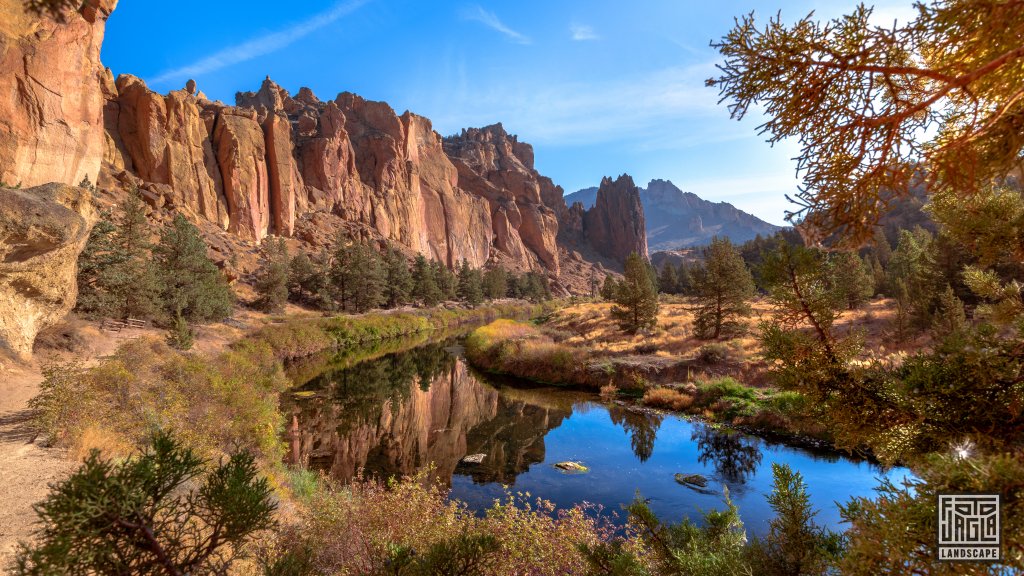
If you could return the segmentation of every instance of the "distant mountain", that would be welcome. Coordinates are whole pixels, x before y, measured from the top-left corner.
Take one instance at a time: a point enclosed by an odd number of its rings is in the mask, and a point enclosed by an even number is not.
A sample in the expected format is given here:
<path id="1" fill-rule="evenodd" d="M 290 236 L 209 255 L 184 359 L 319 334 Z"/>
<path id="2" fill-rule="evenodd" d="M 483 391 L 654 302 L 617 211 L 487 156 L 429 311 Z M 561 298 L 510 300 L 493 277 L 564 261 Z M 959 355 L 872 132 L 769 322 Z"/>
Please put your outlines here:
<path id="1" fill-rule="evenodd" d="M 768 223 L 725 202 L 714 203 L 703 199 L 695 194 L 681 190 L 669 181 L 654 179 L 644 188 L 640 188 L 640 197 L 646 219 L 647 238 L 650 251 L 670 250 L 706 244 L 715 236 L 727 237 L 735 243 L 741 243 L 758 235 L 769 236 L 782 228 Z M 575 202 L 580 202 L 587 209 L 595 204 L 598 188 L 591 187 L 566 195 L 565 200 L 570 206 Z"/>

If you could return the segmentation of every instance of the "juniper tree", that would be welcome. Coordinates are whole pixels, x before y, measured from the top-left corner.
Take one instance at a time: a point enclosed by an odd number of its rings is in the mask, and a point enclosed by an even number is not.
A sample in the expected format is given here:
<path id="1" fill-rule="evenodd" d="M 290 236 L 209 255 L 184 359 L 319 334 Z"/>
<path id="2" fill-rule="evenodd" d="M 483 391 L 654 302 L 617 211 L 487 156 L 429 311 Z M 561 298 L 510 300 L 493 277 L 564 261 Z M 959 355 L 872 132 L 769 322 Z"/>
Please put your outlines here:
<path id="1" fill-rule="evenodd" d="M 830 280 L 838 291 L 842 293 L 846 308 L 853 310 L 858 308 L 868 301 L 874 294 L 875 286 L 875 280 L 870 270 L 859 256 L 852 252 L 834 252 L 829 255 L 825 264 L 829 268 L 828 273 Z"/>
<path id="2" fill-rule="evenodd" d="M 202 322 L 220 320 L 230 315 L 233 304 L 233 295 L 223 274 L 207 256 L 207 248 L 196 227 L 178 213 L 173 221 L 162 230 L 159 243 L 154 249 L 153 253 L 160 281 L 166 313 L 173 318 L 180 315 L 189 322 Z"/>
<path id="3" fill-rule="evenodd" d="M 615 303 L 611 310 L 611 314 L 622 330 L 632 333 L 653 328 L 656 324 L 659 306 L 657 287 L 651 277 L 647 261 L 635 252 L 629 255 L 625 262 L 624 277 L 617 287 L 614 299 Z"/>
<path id="4" fill-rule="evenodd" d="M 1024 134 L 1018 125 L 1024 109 L 1019 87 L 1024 83 L 1024 14 L 1019 1 L 942 0 L 918 3 L 915 18 L 901 25 L 871 25 L 872 8 L 857 4 L 850 14 L 828 21 L 817 21 L 813 13 L 787 26 L 778 15 L 759 25 L 753 12 L 737 19 L 735 27 L 715 46 L 724 58 L 720 75 L 707 83 L 718 88 L 733 118 L 742 118 L 753 106 L 763 107 L 767 120 L 761 127 L 772 143 L 795 138 L 802 146 L 796 162 L 804 183 L 796 197 L 808 233 L 841 233 L 839 240 L 857 245 L 871 238 L 872 227 L 893 195 L 906 195 L 924 180 L 933 193 L 954 192 L 963 198 L 975 194 L 992 180 L 1004 178 L 1017 168 L 1024 149 Z"/>
<path id="5" fill-rule="evenodd" d="M 23 544 L 18 552 L 15 571 L 23 575 L 64 574 L 119 574 L 175 576 L 190 574 L 227 574 L 234 562 L 244 556 L 257 534 L 275 527 L 274 513 L 277 507 L 268 480 L 259 476 L 253 456 L 241 452 L 213 466 L 166 433 L 156 433 L 147 449 L 132 457 L 119 461 L 103 459 L 97 449 L 92 451 L 81 467 L 68 478 L 54 485 L 47 498 L 35 506 L 41 522 L 34 544 Z"/>
<path id="6" fill-rule="evenodd" d="M 694 325 L 697 337 L 716 339 L 732 329 L 739 318 L 749 316 L 752 311 L 748 301 L 754 297 L 755 289 L 751 274 L 739 253 L 728 239 L 715 237 L 703 252 L 704 260 L 703 265 L 694 269 L 692 277 L 694 295 L 696 300 Z"/>
<path id="7" fill-rule="evenodd" d="M 269 238 L 264 241 L 266 248 L 265 262 L 263 267 L 259 272 L 255 281 L 255 289 L 258 295 L 256 303 L 257 308 L 266 312 L 275 313 L 283 310 L 287 302 L 289 294 L 289 257 L 287 247 L 283 238 L 274 239 Z"/>

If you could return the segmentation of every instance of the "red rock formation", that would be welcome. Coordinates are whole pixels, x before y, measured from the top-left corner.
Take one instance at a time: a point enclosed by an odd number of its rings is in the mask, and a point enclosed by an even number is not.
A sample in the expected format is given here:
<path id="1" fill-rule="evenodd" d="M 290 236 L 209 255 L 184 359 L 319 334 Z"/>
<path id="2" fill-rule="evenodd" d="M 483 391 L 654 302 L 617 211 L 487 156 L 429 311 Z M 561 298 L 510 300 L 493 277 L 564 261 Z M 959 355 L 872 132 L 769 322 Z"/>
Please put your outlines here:
<path id="1" fill-rule="evenodd" d="M 607 177 L 603 178 L 597 194 L 595 206 L 585 213 L 583 221 L 583 233 L 590 246 L 603 256 L 623 262 L 629 254 L 634 252 L 648 258 L 645 218 L 638 189 L 629 175 L 623 175 L 614 181 Z"/>
<path id="2" fill-rule="evenodd" d="M 494 223 L 495 243 L 498 249 L 518 259 L 538 263 L 558 276 L 559 271 L 558 248 L 556 241 L 558 228 L 556 212 L 547 203 L 561 204 L 561 189 L 535 171 L 533 149 L 529 144 L 519 142 L 515 136 L 509 136 L 500 123 L 479 129 L 466 129 L 459 135 L 446 138 L 444 142 L 445 150 L 458 168 L 461 186 L 476 195 L 487 199 Z"/>
<path id="3" fill-rule="evenodd" d="M 0 181 L 13 185 L 32 186 L 49 182 L 78 183 L 85 175 L 96 181 L 104 151 L 103 120 L 104 99 L 101 84 L 105 76 L 99 57 L 107 17 L 117 4 L 117 0 L 87 0 L 78 11 L 66 11 L 64 24 L 47 16 L 39 17 L 25 12 L 22 0 L 0 0 L 0 97 Z"/>

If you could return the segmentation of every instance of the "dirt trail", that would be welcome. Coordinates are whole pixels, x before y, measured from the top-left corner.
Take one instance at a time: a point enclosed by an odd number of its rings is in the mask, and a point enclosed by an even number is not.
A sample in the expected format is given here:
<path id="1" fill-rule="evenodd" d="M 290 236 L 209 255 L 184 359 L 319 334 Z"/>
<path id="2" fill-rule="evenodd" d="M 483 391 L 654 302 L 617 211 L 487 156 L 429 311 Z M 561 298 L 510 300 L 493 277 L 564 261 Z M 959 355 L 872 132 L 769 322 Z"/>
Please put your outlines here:
<path id="1" fill-rule="evenodd" d="M 6 571 L 13 557 L 18 541 L 27 539 L 31 534 L 36 516 L 32 508 L 33 503 L 40 501 L 46 496 L 49 484 L 65 477 L 75 468 L 75 463 L 67 459 L 61 450 L 44 447 L 31 426 L 27 403 L 38 391 L 42 376 L 38 366 L 18 366 L 9 361 L 0 360 L 0 572 Z"/>
<path id="2" fill-rule="evenodd" d="M 50 484 L 62 480 L 78 467 L 79 462 L 72 460 L 64 450 L 47 447 L 32 425 L 28 402 L 38 394 L 43 377 L 41 367 L 50 362 L 64 362 L 72 360 L 88 366 L 111 354 L 128 339 L 142 337 L 163 338 L 165 332 L 157 328 L 135 329 L 123 334 L 114 334 L 100 330 L 96 322 L 88 322 L 71 315 L 63 325 L 63 335 L 39 338 L 50 342 L 40 347 L 38 339 L 35 358 L 30 364 L 20 364 L 0 355 L 0 574 L 8 572 L 19 542 L 31 537 L 37 517 L 32 506 L 46 497 Z M 193 352 L 204 355 L 216 354 L 247 331 L 268 321 L 268 316 L 254 311 L 237 309 L 231 322 L 195 327 L 196 337 Z M 290 318 L 313 317 L 318 316 L 289 305 L 284 314 Z M 74 335 L 69 340 L 65 334 Z"/>

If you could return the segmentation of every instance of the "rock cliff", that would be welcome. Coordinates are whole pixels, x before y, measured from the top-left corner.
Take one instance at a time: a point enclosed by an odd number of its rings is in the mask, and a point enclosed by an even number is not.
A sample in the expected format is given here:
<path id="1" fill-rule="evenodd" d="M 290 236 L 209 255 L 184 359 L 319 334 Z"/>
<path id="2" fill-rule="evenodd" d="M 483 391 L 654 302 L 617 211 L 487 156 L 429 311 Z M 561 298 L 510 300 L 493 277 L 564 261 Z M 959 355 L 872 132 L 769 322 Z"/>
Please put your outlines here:
<path id="1" fill-rule="evenodd" d="M 68 12 L 64 23 L 25 13 L 20 0 L 0 0 L 0 59 L 9 73 L 0 78 L 0 183 L 33 185 L 50 181 L 76 185 L 86 176 L 99 184 L 99 202 L 115 204 L 128 187 L 140 186 L 158 221 L 182 212 L 200 226 L 217 257 L 226 262 L 253 260 L 235 258 L 269 235 L 292 236 L 312 250 L 325 245 L 340 231 L 382 243 L 386 241 L 453 266 L 464 258 L 476 266 L 499 264 L 518 271 L 545 271 L 556 293 L 589 289 L 593 277 L 604 274 L 583 257 L 592 254 L 583 227 L 597 230 L 601 251 L 613 259 L 640 247 L 641 241 L 626 234 L 639 212 L 610 203 L 606 215 L 587 220 L 563 201 L 562 189 L 534 169 L 534 149 L 496 124 L 442 139 L 426 118 L 348 93 L 323 101 L 305 87 L 293 95 L 267 78 L 258 91 L 237 94 L 233 106 L 208 99 L 191 80 L 182 89 L 159 95 L 138 78 L 124 74 L 115 80 L 99 61 L 106 20 L 117 0 L 86 0 L 80 10 Z M 242 264 L 232 277 L 250 272 Z M 581 245 L 564 242 L 564 238 L 579 238 Z"/>
<path id="2" fill-rule="evenodd" d="M 41 17 L 24 12 L 21 0 L 1 0 L 0 5 L 0 100 L 0 181 L 9 185 L 33 186 L 50 182 L 77 184 L 85 175 L 95 180 L 103 154 L 103 95 L 101 84 L 106 75 L 99 56 L 107 17 L 117 4 L 117 0 L 86 0 L 78 11 L 67 10 L 63 24 L 47 16 Z"/>
<path id="3" fill-rule="evenodd" d="M 90 191 L 82 188 L 52 183 L 25 190 L 0 188 L 0 348 L 22 359 L 30 358 L 35 337 L 38 332 L 62 319 L 74 306 L 77 295 L 77 259 L 87 240 L 96 218 Z"/>

